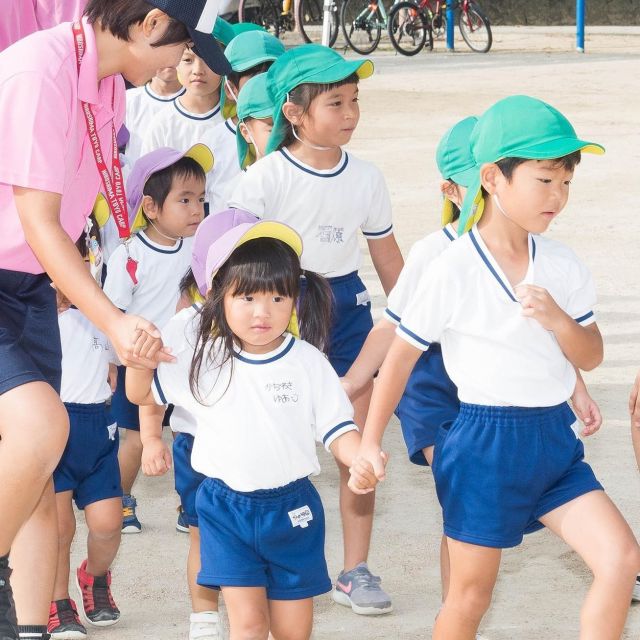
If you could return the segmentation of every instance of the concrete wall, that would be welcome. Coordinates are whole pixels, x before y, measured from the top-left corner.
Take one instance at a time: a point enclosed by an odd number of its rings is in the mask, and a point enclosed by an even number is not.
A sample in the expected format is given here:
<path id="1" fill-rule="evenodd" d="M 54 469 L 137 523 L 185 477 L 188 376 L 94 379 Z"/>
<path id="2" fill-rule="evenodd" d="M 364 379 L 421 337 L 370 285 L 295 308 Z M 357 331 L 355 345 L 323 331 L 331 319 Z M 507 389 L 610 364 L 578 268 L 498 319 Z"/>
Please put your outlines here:
<path id="1" fill-rule="evenodd" d="M 575 24 L 575 0 L 478 0 L 479 4 L 486 12 L 492 24 L 561 25 Z M 587 8 L 587 24 L 594 25 L 640 25 L 640 0 L 585 0 Z"/>

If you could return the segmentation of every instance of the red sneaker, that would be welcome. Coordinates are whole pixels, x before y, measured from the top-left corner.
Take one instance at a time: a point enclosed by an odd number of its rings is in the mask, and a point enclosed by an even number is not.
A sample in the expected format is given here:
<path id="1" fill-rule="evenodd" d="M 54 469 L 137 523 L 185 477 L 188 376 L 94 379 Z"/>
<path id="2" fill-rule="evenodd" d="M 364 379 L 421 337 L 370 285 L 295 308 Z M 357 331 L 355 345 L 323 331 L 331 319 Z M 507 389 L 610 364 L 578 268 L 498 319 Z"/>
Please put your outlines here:
<path id="1" fill-rule="evenodd" d="M 94 626 L 109 626 L 115 624 L 120 619 L 120 612 L 113 599 L 110 588 L 111 580 L 111 574 L 110 570 L 105 576 L 94 576 L 86 572 L 86 559 L 77 570 L 77 585 L 81 595 L 82 610 L 88 623 Z"/>
<path id="2" fill-rule="evenodd" d="M 70 599 L 64 599 L 51 602 L 50 607 L 48 626 L 48 632 L 54 640 L 84 640 L 87 635 L 87 631 L 80 621 L 75 602 Z"/>

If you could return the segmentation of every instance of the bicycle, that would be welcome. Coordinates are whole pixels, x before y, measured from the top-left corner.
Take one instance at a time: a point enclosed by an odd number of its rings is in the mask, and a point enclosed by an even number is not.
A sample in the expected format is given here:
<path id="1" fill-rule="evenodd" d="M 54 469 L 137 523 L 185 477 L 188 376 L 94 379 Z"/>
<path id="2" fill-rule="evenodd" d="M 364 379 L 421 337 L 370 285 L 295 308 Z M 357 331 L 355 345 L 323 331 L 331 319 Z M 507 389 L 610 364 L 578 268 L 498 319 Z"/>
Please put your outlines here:
<path id="1" fill-rule="evenodd" d="M 415 55 L 424 48 L 428 35 L 429 39 L 428 47 L 433 49 L 433 36 L 440 37 L 446 32 L 446 0 L 435 0 L 435 10 L 432 6 L 432 0 L 422 0 L 418 3 L 408 0 L 395 4 L 389 13 L 388 26 L 389 35 L 394 47 L 399 53 L 409 56 Z M 477 3 L 473 0 L 454 0 L 454 9 L 457 13 L 458 28 L 465 42 L 473 52 L 485 53 L 490 50 L 492 43 L 492 34 L 489 20 Z"/>
<path id="2" fill-rule="evenodd" d="M 294 9 L 294 0 L 282 0 L 282 6 L 274 0 L 240 0 L 238 10 L 238 22 L 252 22 L 260 25 L 270 33 L 279 38 L 286 31 L 294 31 L 297 23 L 304 41 L 308 43 L 312 42 L 321 43 L 324 12 L 323 0 L 298 0 Z M 329 46 L 332 47 L 336 42 L 338 34 L 338 7 L 335 0 L 332 0 L 331 15 L 330 38 Z"/>
<path id="3" fill-rule="evenodd" d="M 371 54 L 377 47 L 380 41 L 382 29 L 386 29 L 388 24 L 388 17 L 382 0 L 344 0 L 341 8 L 340 21 L 343 34 L 347 43 L 354 51 L 363 55 Z"/>

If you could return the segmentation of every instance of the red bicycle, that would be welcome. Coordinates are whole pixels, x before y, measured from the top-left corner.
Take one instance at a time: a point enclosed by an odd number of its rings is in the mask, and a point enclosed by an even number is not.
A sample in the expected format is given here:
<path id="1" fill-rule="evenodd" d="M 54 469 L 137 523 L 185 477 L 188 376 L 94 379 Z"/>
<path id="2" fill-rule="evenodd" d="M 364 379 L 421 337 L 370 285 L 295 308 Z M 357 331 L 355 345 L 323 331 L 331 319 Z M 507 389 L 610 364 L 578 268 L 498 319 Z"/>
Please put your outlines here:
<path id="1" fill-rule="evenodd" d="M 432 39 L 442 37 L 446 32 L 446 0 L 403 0 L 393 5 L 389 13 L 388 30 L 392 44 L 399 53 L 409 56 L 415 55 L 425 47 L 432 48 Z M 485 53 L 490 50 L 492 43 L 492 34 L 489 20 L 477 3 L 473 0 L 453 0 L 459 30 L 466 44 L 475 52 Z"/>

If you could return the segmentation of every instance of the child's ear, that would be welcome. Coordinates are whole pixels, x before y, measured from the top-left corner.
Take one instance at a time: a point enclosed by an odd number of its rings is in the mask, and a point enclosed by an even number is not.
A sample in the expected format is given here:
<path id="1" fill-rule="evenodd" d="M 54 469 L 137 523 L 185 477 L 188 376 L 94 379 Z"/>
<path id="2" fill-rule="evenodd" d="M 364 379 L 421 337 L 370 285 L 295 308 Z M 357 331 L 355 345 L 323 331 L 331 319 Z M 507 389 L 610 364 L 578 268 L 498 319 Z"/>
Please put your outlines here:
<path id="1" fill-rule="evenodd" d="M 440 188 L 443 195 L 445 197 L 456 205 L 460 208 L 462 203 L 463 198 L 462 198 L 459 187 L 457 184 L 449 180 L 445 180 L 441 182 Z"/>
<path id="2" fill-rule="evenodd" d="M 156 219 L 158 215 L 159 209 L 157 205 L 151 196 L 145 195 L 142 201 L 142 207 L 144 215 L 150 220 Z"/>
<path id="3" fill-rule="evenodd" d="M 490 194 L 496 193 L 498 187 L 501 182 L 504 181 L 504 176 L 496 163 L 486 163 L 481 166 L 480 171 L 480 176 L 482 187 Z"/>
<path id="4" fill-rule="evenodd" d="M 248 144 L 252 144 L 252 142 L 250 138 L 248 129 L 247 125 L 243 122 L 239 122 L 238 128 L 243 138 L 247 143 Z"/>
<path id="5" fill-rule="evenodd" d="M 302 120 L 303 112 L 303 108 L 300 106 L 293 103 L 293 102 L 288 101 L 283 104 L 282 111 L 286 119 L 291 123 L 295 125 L 300 125 Z"/>

